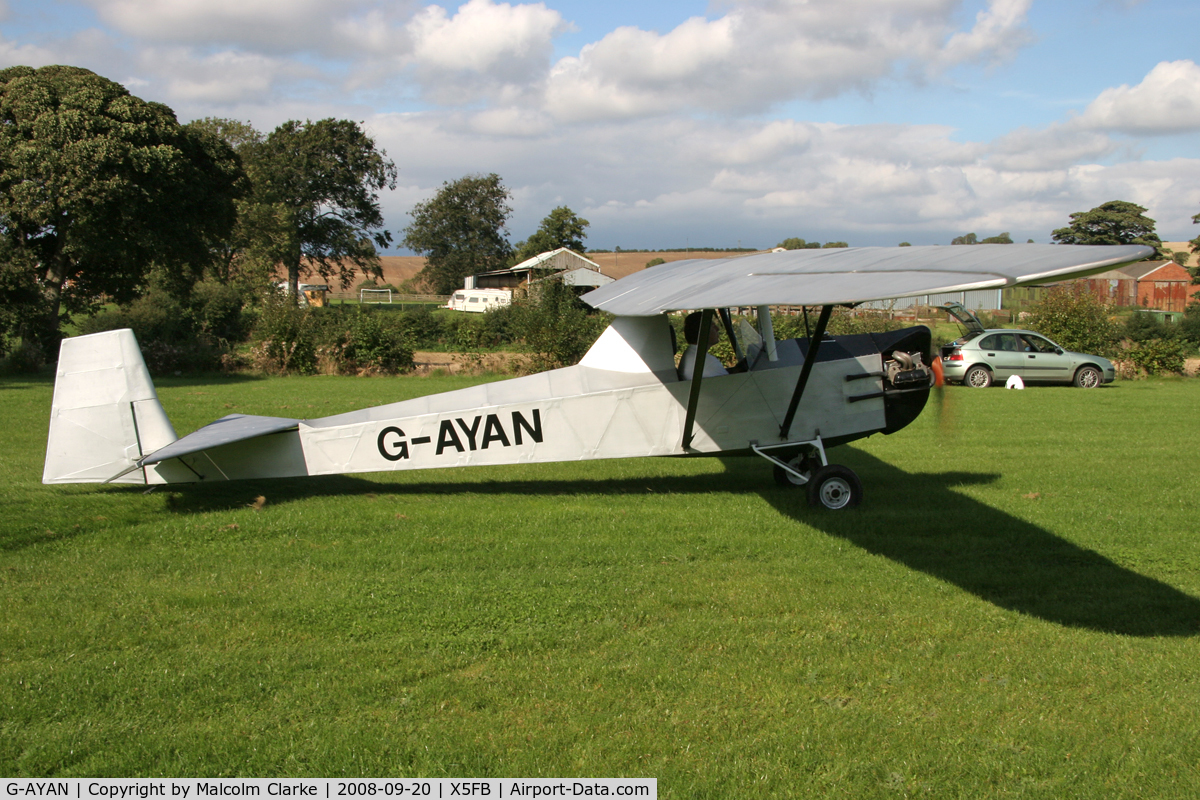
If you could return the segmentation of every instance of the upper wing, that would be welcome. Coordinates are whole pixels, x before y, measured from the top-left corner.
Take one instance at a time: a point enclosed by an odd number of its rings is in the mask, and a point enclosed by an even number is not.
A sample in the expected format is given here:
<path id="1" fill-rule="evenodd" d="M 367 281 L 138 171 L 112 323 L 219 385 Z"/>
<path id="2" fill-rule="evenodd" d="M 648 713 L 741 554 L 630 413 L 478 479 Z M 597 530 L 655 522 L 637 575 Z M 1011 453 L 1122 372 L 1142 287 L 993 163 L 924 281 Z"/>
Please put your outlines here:
<path id="1" fill-rule="evenodd" d="M 966 290 L 1006 287 L 1103 271 L 1153 255 L 1153 248 L 1138 245 L 1090 246 L 1016 244 L 1001 245 L 807 249 L 767 253 L 724 259 L 679 261 L 646 269 L 584 295 L 582 299 L 598 309 L 622 316 L 648 316 L 674 310 L 767 305 L 829 305 Z"/>

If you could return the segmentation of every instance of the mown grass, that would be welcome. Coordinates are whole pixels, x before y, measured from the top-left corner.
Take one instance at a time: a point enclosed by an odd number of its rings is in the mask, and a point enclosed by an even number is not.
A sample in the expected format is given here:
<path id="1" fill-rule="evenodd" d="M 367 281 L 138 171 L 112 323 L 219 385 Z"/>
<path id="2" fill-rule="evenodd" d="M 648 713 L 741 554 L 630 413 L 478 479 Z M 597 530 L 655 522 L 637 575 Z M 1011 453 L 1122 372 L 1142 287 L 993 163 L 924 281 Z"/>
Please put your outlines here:
<path id="1" fill-rule="evenodd" d="M 1091 392 L 1062 388 L 978 391 L 954 387 L 909 430 L 831 452 L 860 473 L 868 492 L 862 508 L 837 515 L 809 510 L 800 492 L 774 488 L 767 463 L 752 459 L 650 459 L 262 482 L 167 491 L 39 485 L 51 386 L 42 378 L 0 383 L 8 423 L 0 456 L 0 773 L 7 775 L 656 776 L 662 797 L 1194 797 L 1200 788 L 1200 559 L 1193 467 L 1200 381 L 1126 382 Z M 230 412 L 314 417 L 467 384 L 468 378 L 161 380 L 159 394 L 181 433 Z"/>

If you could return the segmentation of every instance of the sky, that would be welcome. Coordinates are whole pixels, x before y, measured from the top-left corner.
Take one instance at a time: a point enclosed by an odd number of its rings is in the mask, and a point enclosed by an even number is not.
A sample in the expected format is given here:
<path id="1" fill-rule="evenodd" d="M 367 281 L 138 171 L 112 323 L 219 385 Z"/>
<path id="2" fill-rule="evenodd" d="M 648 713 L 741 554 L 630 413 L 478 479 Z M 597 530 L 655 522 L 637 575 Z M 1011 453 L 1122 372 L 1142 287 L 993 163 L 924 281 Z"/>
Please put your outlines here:
<path id="1" fill-rule="evenodd" d="M 589 221 L 587 245 L 594 248 L 771 247 L 789 236 L 855 245 L 944 244 L 964 233 L 1045 242 L 1072 214 L 1115 199 L 1146 206 L 1164 241 L 1182 241 L 1200 235 L 1192 219 L 1200 210 L 1200 4 L 1192 0 L 734 0 L 707 3 L 690 0 L 549 0 L 533 3 L 473 0 L 460 4 L 365 0 L 0 0 L 0 66 L 71 64 L 120 82 L 138 97 L 170 105 L 182 122 L 210 116 L 247 120 L 265 133 L 288 119 L 344 118 L 359 121 L 399 168 L 398 187 L 380 197 L 388 227 L 399 242 L 413 206 L 462 175 L 497 173 L 512 194 L 511 240 L 525 239 L 552 208 L 564 204 Z"/>

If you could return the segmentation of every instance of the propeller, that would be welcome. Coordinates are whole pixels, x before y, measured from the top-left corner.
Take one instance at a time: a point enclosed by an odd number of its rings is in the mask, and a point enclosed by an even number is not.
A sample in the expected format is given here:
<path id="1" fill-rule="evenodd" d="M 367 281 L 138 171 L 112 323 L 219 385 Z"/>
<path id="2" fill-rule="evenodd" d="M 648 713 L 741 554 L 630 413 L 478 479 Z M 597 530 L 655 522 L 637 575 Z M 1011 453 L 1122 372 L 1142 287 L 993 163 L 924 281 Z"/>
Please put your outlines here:
<path id="1" fill-rule="evenodd" d="M 931 405 L 939 427 L 943 432 L 947 432 L 953 424 L 953 416 L 946 394 L 944 372 L 940 355 L 934 348 L 929 355 L 929 364 L 933 377 L 933 381 L 930 394 Z"/>

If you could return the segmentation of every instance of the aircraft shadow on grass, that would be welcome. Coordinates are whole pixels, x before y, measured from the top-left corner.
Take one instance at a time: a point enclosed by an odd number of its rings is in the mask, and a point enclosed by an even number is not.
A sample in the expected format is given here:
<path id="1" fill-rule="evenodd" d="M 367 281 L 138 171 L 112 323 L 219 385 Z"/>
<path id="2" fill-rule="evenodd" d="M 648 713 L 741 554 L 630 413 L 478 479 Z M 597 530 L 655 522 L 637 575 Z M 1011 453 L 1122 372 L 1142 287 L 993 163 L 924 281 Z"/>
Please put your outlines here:
<path id="1" fill-rule="evenodd" d="M 389 483 L 345 476 L 314 479 L 290 479 L 186 488 L 176 487 L 169 507 L 176 513 L 195 513 L 242 507 L 259 492 L 273 505 L 315 496 L 436 494 L 555 495 L 599 494 L 617 497 L 638 494 L 682 495 L 713 492 L 754 492 L 788 518 L 956 586 L 994 605 L 1065 626 L 1128 636 L 1192 636 L 1200 633 L 1200 599 L 1133 571 L 1031 523 L 955 491 L 955 487 L 993 483 L 999 475 L 967 472 L 908 473 L 852 447 L 835 450 L 835 459 L 848 464 L 862 476 L 868 492 L 862 507 L 838 513 L 808 507 L 803 489 L 776 489 L 765 463 L 756 458 L 727 458 L 725 473 L 590 480 L 494 480 L 438 481 L 435 473 L 424 473 L 418 482 Z M 499 473 L 495 467 L 482 475 Z"/>

